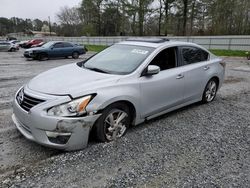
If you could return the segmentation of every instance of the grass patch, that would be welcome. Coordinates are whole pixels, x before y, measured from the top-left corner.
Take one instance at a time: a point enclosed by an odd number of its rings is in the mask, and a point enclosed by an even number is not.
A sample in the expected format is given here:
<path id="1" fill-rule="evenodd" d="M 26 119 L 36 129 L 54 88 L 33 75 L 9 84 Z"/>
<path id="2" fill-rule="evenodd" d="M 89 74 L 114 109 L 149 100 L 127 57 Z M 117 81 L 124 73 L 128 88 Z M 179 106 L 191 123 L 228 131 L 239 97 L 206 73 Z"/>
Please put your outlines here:
<path id="1" fill-rule="evenodd" d="M 210 49 L 210 51 L 214 54 L 218 56 L 229 56 L 242 57 L 246 57 L 246 51 L 236 50 L 226 50 L 214 49 Z"/>
<path id="2" fill-rule="evenodd" d="M 99 45 L 85 45 L 85 46 L 88 50 L 89 51 L 99 52 L 105 49 L 106 47 L 107 49 L 107 46 Z"/>
<path id="3" fill-rule="evenodd" d="M 214 49 L 210 49 L 210 51 L 214 54 L 218 56 L 229 56 L 242 57 L 246 57 L 246 51 L 238 50 L 226 50 Z M 85 45 L 89 51 L 99 52 L 103 50 L 109 46 L 99 45 Z"/>

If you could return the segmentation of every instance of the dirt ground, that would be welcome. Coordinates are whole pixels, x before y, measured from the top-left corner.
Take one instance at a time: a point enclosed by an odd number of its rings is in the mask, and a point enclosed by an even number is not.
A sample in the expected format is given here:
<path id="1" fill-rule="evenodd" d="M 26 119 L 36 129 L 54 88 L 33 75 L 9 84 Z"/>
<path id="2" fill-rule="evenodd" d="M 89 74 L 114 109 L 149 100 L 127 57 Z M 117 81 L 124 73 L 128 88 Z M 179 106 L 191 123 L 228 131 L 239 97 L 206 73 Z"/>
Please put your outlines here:
<path id="1" fill-rule="evenodd" d="M 79 61 L 72 59 L 56 59 L 45 61 L 26 60 L 22 56 L 23 50 L 14 53 L 0 52 L 0 183 L 0 187 L 29 187 L 38 186 L 60 187 L 65 186 L 98 187 L 194 187 L 248 187 L 250 183 L 250 89 L 250 62 L 242 58 L 225 58 L 227 65 L 225 82 L 219 92 L 215 101 L 207 105 L 195 104 L 170 113 L 138 126 L 129 130 L 126 136 L 114 143 L 90 143 L 89 147 L 81 151 L 66 153 L 46 148 L 25 139 L 16 129 L 11 119 L 12 109 L 11 104 L 14 95 L 18 88 L 36 75 L 51 68 Z M 84 59 L 94 53 L 89 53 L 79 58 Z"/>

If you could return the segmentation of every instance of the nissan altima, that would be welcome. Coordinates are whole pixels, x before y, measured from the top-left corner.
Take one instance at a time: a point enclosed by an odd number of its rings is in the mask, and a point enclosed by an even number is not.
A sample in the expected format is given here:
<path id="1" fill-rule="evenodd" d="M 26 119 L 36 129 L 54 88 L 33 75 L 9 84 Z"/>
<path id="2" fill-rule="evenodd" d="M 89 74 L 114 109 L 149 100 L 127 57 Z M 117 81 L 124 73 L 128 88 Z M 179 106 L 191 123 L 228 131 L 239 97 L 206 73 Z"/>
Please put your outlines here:
<path id="1" fill-rule="evenodd" d="M 190 104 L 201 101 L 206 104 L 213 101 L 224 80 L 225 63 L 220 59 L 201 46 L 193 43 L 170 41 L 160 38 L 134 38 L 116 44 L 107 48 L 101 52 L 84 61 L 67 65 L 52 69 L 35 77 L 17 91 L 13 104 L 13 114 L 12 118 L 18 130 L 28 139 L 49 147 L 66 150 L 77 150 L 87 147 L 90 131 L 94 134 L 96 139 L 102 142 L 110 142 L 123 136 L 129 127 Z"/>

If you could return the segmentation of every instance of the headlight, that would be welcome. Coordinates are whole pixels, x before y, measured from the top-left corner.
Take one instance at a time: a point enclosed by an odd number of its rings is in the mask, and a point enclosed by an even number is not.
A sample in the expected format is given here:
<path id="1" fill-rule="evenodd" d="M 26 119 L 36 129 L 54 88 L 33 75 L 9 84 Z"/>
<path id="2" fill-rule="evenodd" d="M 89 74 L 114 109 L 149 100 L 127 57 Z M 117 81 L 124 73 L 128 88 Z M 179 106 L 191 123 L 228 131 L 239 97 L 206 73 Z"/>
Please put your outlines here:
<path id="1" fill-rule="evenodd" d="M 48 110 L 48 115 L 52 116 L 69 117 L 75 116 L 79 116 L 85 113 L 86 113 L 86 109 L 85 109 L 88 104 L 92 98 L 92 97 L 90 94 L 89 96 L 81 97 L 83 98 L 76 99 L 68 103 L 60 105 L 53 107 L 52 108 Z"/>

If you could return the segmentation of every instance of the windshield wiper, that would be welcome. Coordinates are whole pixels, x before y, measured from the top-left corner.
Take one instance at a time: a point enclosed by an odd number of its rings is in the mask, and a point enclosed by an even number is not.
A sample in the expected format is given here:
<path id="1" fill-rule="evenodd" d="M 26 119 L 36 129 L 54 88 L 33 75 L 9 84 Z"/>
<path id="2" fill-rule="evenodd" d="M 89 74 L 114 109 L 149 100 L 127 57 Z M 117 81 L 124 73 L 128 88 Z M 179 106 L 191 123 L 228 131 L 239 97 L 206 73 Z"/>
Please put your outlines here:
<path id="1" fill-rule="evenodd" d="M 84 68 L 98 72 L 103 73 L 110 73 L 106 71 L 95 67 L 89 67 L 83 66 Z"/>

